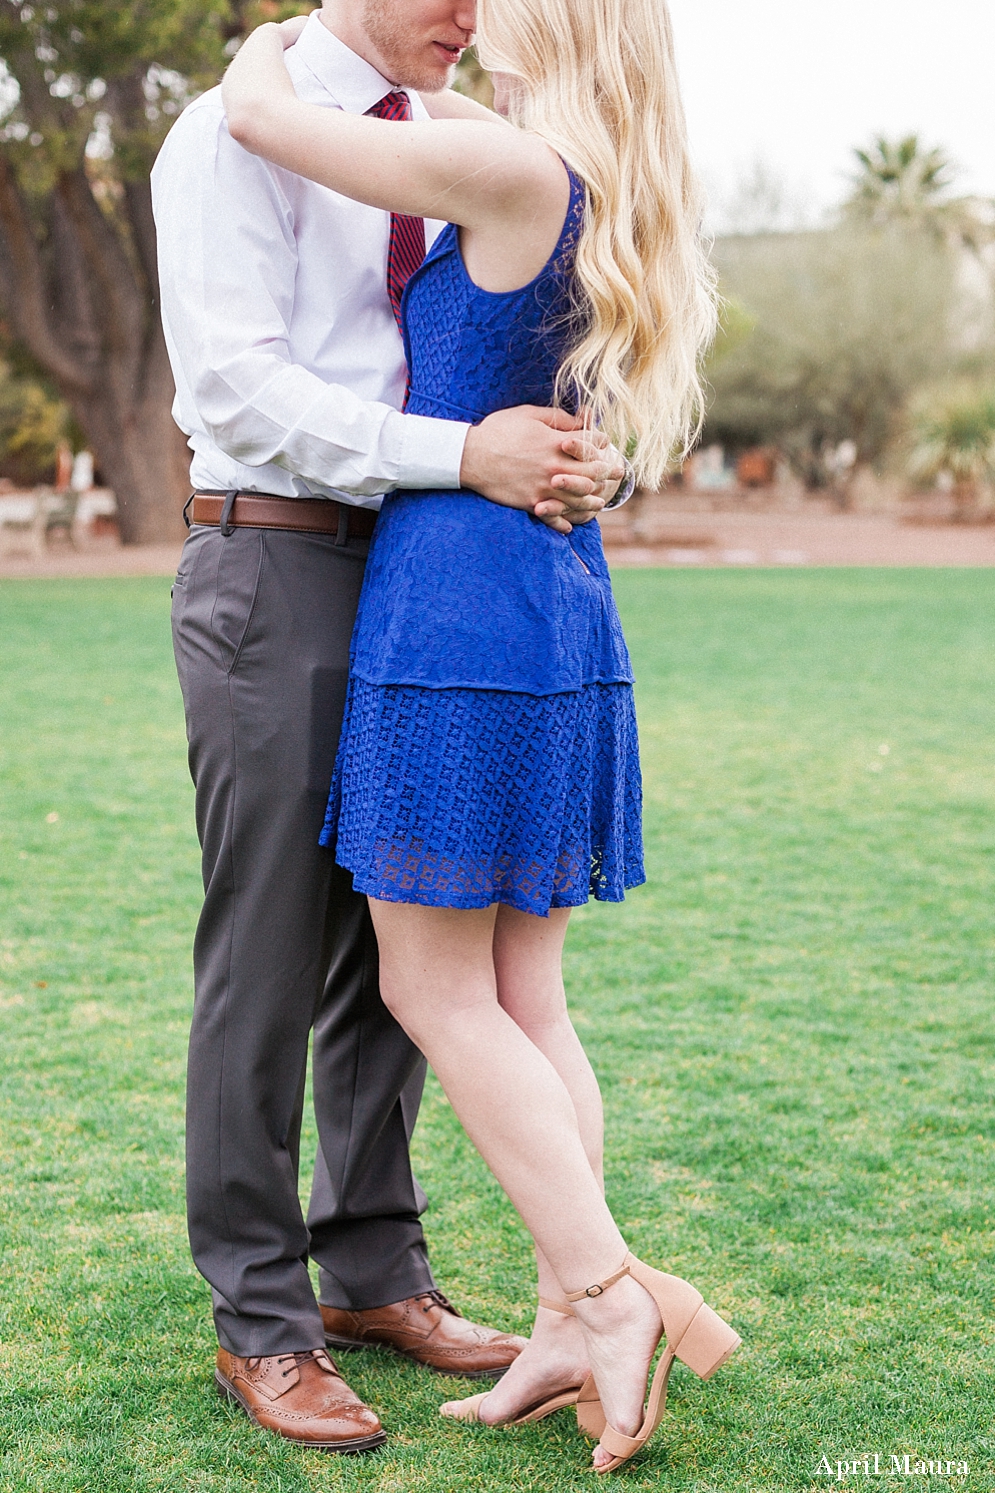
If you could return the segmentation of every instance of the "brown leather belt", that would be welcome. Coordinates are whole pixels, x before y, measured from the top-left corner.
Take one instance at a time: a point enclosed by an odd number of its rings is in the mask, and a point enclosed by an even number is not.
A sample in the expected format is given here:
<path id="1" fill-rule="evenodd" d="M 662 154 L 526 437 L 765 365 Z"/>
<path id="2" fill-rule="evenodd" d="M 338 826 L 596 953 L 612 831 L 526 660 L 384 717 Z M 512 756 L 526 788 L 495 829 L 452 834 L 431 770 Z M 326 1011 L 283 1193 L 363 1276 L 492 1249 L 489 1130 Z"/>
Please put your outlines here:
<path id="1" fill-rule="evenodd" d="M 221 526 L 226 533 L 233 527 L 250 527 L 333 535 L 337 544 L 345 544 L 349 537 L 364 538 L 372 535 L 377 516 L 376 511 L 323 499 L 301 499 L 239 491 L 235 493 L 213 492 L 195 492 L 184 511 L 191 524 Z"/>

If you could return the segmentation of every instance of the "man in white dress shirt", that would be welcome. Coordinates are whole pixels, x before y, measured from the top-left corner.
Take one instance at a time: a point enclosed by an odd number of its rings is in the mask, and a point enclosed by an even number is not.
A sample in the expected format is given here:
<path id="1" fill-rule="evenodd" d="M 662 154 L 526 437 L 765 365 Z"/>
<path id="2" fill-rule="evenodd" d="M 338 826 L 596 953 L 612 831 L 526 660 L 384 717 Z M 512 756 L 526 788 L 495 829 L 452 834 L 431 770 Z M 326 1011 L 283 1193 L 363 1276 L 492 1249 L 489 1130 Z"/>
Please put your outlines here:
<path id="1" fill-rule="evenodd" d="M 568 435 L 570 420 L 537 410 L 502 411 L 475 427 L 400 413 L 407 381 L 402 342 L 386 287 L 390 215 L 334 194 L 250 155 L 230 139 L 217 88 L 190 105 L 169 135 L 153 172 L 163 319 L 176 381 L 175 415 L 192 448 L 192 526 L 174 588 L 174 641 L 186 712 L 206 894 L 194 949 L 196 991 L 188 1072 L 187 1151 L 189 1229 L 195 1263 L 211 1285 L 219 1342 L 217 1385 L 260 1425 L 301 1443 L 338 1451 L 366 1450 L 385 1439 L 379 1420 L 346 1386 L 324 1349 L 379 1342 L 443 1372 L 495 1377 L 515 1358 L 523 1341 L 465 1321 L 434 1286 L 419 1218 L 426 1201 L 411 1172 L 408 1145 L 424 1081 L 424 1062 L 379 1000 L 376 947 L 365 901 L 318 843 L 344 700 L 350 636 L 374 513 L 386 490 L 469 487 L 496 501 L 584 521 L 617 475 L 612 461 Z M 307 102 L 366 113 L 400 85 L 434 94 L 445 87 L 475 25 L 473 0 L 326 0 L 287 57 L 296 88 Z M 297 1168 L 308 1039 L 313 1028 L 313 1095 L 320 1141 L 306 1223 L 298 1201 Z M 309 1257 L 320 1265 L 320 1309 L 308 1273 Z M 463 112 L 477 107 L 446 93 L 440 107 Z M 425 117 L 425 106 L 412 91 L 412 115 Z M 429 244 L 442 224 L 425 224 Z"/>

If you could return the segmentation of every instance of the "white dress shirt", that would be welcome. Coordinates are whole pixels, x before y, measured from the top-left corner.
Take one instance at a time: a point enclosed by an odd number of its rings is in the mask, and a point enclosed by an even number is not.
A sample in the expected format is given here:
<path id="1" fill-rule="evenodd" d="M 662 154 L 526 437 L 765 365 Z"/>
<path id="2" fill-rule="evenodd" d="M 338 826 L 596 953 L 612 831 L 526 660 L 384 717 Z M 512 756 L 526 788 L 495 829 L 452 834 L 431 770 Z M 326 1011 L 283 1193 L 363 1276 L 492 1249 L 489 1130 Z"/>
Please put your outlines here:
<path id="1" fill-rule="evenodd" d="M 173 413 L 193 452 L 191 483 L 196 489 L 251 490 L 287 496 L 328 496 L 375 509 L 383 493 L 396 488 L 457 488 L 467 425 L 401 413 L 406 377 L 403 347 L 386 289 L 389 214 L 351 200 L 245 152 L 229 134 L 218 87 L 193 101 L 173 126 L 155 164 L 151 180 L 159 250 L 162 319 L 177 390 Z M 393 86 L 331 33 L 315 12 L 285 59 L 301 100 L 364 114 Z M 426 220 L 426 239 L 430 245 L 443 224 Z M 419 97 L 411 94 L 413 117 L 427 117 Z"/>

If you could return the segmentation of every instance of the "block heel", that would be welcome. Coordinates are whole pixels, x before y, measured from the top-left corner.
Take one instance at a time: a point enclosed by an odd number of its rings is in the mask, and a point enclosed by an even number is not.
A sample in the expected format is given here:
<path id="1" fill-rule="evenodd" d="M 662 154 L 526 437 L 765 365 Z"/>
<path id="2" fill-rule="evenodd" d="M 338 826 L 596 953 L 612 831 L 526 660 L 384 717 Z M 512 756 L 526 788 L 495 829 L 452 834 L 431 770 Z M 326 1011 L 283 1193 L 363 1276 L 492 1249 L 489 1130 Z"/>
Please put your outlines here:
<path id="1" fill-rule="evenodd" d="M 708 1381 L 729 1359 L 742 1342 L 739 1336 L 708 1304 L 702 1304 L 674 1350 L 676 1357 L 704 1381 Z"/>

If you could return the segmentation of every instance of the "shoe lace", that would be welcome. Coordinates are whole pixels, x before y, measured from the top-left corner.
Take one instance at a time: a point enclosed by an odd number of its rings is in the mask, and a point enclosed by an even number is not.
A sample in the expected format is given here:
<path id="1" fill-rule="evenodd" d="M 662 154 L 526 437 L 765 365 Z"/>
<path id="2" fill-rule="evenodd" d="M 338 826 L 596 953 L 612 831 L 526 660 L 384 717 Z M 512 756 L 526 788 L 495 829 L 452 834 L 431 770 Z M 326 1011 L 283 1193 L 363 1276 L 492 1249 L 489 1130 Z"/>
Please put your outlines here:
<path id="1" fill-rule="evenodd" d="M 276 1356 L 276 1363 L 289 1365 L 283 1370 L 281 1377 L 287 1378 L 295 1369 L 311 1359 L 319 1359 L 323 1363 L 330 1361 L 324 1349 L 314 1349 L 301 1352 L 297 1352 Z M 246 1365 L 250 1371 L 254 1371 L 262 1361 L 262 1356 L 247 1358 Z"/>
<path id="2" fill-rule="evenodd" d="M 282 1355 L 278 1361 L 290 1360 L 289 1366 L 284 1370 L 282 1377 L 288 1377 L 295 1367 L 299 1367 L 310 1360 L 317 1360 L 323 1368 L 331 1362 L 325 1350 L 319 1348 L 302 1352 L 298 1352 L 288 1355 Z"/>
<path id="3" fill-rule="evenodd" d="M 433 1306 L 437 1306 L 457 1317 L 461 1317 L 462 1313 L 451 1303 L 444 1293 L 437 1289 L 432 1290 L 418 1294 L 415 1299 L 426 1303 L 422 1308 L 423 1312 L 430 1312 Z"/>

